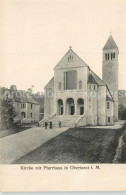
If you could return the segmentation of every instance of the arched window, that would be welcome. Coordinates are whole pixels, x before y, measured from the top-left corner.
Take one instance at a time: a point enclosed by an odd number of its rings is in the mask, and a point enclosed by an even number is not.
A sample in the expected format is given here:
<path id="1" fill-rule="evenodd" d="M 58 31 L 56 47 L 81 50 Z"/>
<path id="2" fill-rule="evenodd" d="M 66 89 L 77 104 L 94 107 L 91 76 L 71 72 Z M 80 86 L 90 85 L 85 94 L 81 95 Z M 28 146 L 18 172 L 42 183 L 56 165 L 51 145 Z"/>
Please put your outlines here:
<path id="1" fill-rule="evenodd" d="M 110 103 L 108 101 L 107 103 L 107 109 L 111 108 L 110 107 Z"/>
<path id="2" fill-rule="evenodd" d="M 61 82 L 59 82 L 59 90 L 61 90 Z"/>
<path id="3" fill-rule="evenodd" d="M 108 61 L 109 59 L 109 52 L 108 54 Z"/>
<path id="4" fill-rule="evenodd" d="M 71 60 L 71 54 L 70 56 L 70 62 Z"/>
<path id="5" fill-rule="evenodd" d="M 105 53 L 105 60 L 107 60 L 107 53 Z"/>
<path id="6" fill-rule="evenodd" d="M 79 89 L 82 89 L 82 81 L 79 81 Z"/>
<path id="7" fill-rule="evenodd" d="M 73 56 L 70 55 L 68 58 L 68 62 L 72 62 L 73 60 Z"/>
<path id="8" fill-rule="evenodd" d="M 31 119 L 32 117 L 32 112 L 31 114 Z"/>

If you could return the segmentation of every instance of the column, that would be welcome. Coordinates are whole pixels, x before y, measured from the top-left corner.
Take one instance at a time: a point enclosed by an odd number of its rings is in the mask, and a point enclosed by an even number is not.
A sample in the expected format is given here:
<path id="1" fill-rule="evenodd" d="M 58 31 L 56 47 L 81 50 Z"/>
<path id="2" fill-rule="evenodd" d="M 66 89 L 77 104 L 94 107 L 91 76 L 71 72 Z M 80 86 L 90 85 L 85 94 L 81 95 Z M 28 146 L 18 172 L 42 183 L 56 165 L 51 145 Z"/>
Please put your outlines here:
<path id="1" fill-rule="evenodd" d="M 66 100 L 63 100 L 63 115 L 66 115 Z"/>
<path id="2" fill-rule="evenodd" d="M 77 100 L 73 100 L 76 102 L 74 102 L 75 108 L 74 116 L 75 115 L 77 115 Z"/>

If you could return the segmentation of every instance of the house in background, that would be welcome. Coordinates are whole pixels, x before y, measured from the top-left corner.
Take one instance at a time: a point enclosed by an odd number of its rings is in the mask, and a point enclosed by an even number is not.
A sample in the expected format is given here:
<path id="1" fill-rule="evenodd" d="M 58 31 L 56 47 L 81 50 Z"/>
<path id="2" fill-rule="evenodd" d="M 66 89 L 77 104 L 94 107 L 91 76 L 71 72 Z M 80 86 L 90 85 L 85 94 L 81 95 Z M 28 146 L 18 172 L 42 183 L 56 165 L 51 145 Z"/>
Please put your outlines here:
<path id="1" fill-rule="evenodd" d="M 15 121 L 21 120 L 22 123 L 26 123 L 37 122 L 39 121 L 39 113 L 40 107 L 38 103 L 31 97 L 26 97 L 28 96 L 22 97 L 24 96 L 18 97 L 16 96 L 16 92 L 13 96 L 14 104 L 17 115 L 17 117 L 15 117 Z"/>
<path id="2" fill-rule="evenodd" d="M 5 88 L 3 86 L 2 91 L 3 96 L 9 96 L 13 99 L 14 103 L 15 110 L 17 115 L 14 120 L 15 122 L 20 121 L 24 123 L 28 123 L 37 122 L 39 121 L 39 118 L 40 106 L 38 102 L 34 100 L 31 94 L 29 95 L 27 91 L 19 90 L 17 90 L 16 85 L 11 85 L 10 88 L 11 89 Z"/>

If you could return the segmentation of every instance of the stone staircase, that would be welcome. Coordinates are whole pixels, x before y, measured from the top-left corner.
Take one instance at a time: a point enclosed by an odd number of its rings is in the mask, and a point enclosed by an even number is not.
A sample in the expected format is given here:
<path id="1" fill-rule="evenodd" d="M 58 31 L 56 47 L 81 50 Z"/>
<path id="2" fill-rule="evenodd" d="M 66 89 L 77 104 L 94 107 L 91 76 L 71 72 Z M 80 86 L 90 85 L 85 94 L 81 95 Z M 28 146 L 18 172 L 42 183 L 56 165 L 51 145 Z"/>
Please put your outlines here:
<path id="1" fill-rule="evenodd" d="M 50 121 L 52 122 L 52 126 L 54 127 L 58 127 L 59 125 L 59 121 L 61 121 L 61 126 L 64 127 L 75 127 L 75 122 L 79 116 L 77 115 L 56 115 L 56 116 L 51 119 L 51 120 L 47 120 L 48 124 Z M 44 126 L 45 122 L 42 124 L 40 125 L 43 126 Z"/>
<path id="2" fill-rule="evenodd" d="M 65 115 L 65 116 L 58 115 L 54 117 L 51 121 L 54 127 L 58 127 L 59 123 L 60 120 L 61 122 L 61 126 L 66 127 L 75 127 L 75 123 L 76 119 L 80 116 L 68 115 L 69 116 Z"/>

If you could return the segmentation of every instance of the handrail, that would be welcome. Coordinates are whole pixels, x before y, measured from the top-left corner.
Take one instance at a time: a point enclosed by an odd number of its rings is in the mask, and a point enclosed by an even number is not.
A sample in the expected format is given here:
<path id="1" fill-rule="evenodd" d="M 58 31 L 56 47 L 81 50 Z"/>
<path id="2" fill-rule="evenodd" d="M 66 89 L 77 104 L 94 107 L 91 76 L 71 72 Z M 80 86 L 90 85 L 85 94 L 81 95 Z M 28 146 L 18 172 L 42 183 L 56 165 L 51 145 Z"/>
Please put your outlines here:
<path id="1" fill-rule="evenodd" d="M 39 124 L 40 124 L 46 121 L 47 119 L 48 121 L 48 117 L 44 117 L 40 122 L 39 120 Z"/>
<path id="2" fill-rule="evenodd" d="M 76 121 L 75 124 L 75 128 L 77 125 L 80 121 L 82 119 L 85 117 L 86 113 L 85 113 L 79 117 Z"/>
<path id="3" fill-rule="evenodd" d="M 50 120 L 57 115 L 55 114 L 57 113 L 54 113 L 49 116 L 49 120 Z"/>
<path id="4" fill-rule="evenodd" d="M 41 124 L 47 121 L 52 119 L 52 118 L 56 116 L 56 113 L 51 114 L 49 117 L 44 117 L 40 122 L 39 120 L 39 124 Z"/>

